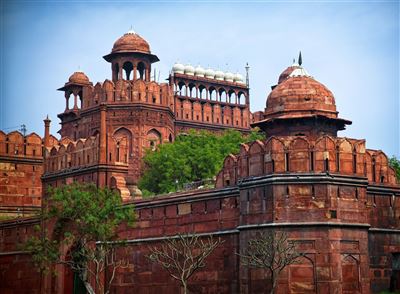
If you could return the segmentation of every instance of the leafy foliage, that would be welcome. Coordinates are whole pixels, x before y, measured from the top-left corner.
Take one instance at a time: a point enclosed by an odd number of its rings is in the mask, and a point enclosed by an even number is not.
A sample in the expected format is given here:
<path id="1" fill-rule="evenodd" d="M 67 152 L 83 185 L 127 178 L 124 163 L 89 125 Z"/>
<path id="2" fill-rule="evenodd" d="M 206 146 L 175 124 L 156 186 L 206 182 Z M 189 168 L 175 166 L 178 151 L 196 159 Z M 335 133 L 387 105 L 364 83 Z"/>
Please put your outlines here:
<path id="1" fill-rule="evenodd" d="M 173 143 L 159 145 L 156 151 L 148 150 L 143 158 L 145 167 L 143 176 L 139 183 L 139 188 L 143 191 L 145 196 L 149 194 L 156 194 L 172 192 L 179 190 L 184 184 L 201 180 L 213 178 L 222 167 L 223 161 L 228 154 L 239 152 L 240 143 L 253 141 L 257 139 L 262 139 L 265 137 L 256 131 L 251 132 L 248 136 L 244 136 L 239 132 L 234 130 L 230 130 L 218 135 L 206 131 L 198 132 L 192 131 L 187 134 L 180 134 Z"/>
<path id="2" fill-rule="evenodd" d="M 118 226 L 123 222 L 132 225 L 135 217 L 133 208 L 129 206 L 122 206 L 122 200 L 117 193 L 107 188 L 98 188 L 92 184 L 83 184 L 73 183 L 73 184 L 56 188 L 49 187 L 48 196 L 44 203 L 44 211 L 42 216 L 44 225 L 40 227 L 41 233 L 39 237 L 32 237 L 25 245 L 25 250 L 31 251 L 33 260 L 41 271 L 48 271 L 52 264 L 66 264 L 79 275 L 89 293 L 94 293 L 93 287 L 90 283 L 91 275 L 96 283 L 96 288 L 109 291 L 109 287 L 104 289 L 100 276 L 106 269 L 111 267 L 113 279 L 116 268 L 124 266 L 124 262 L 115 259 L 115 247 L 110 241 L 115 237 Z M 63 244 L 70 249 L 66 256 L 62 256 L 60 251 Z M 54 224 L 54 229 L 50 237 L 45 227 Z"/>
<path id="3" fill-rule="evenodd" d="M 394 156 L 389 160 L 389 164 L 393 169 L 394 167 L 394 169 L 396 173 L 397 180 L 400 182 L 400 163 L 399 159 L 398 159 Z"/>
<path id="4" fill-rule="evenodd" d="M 180 282 L 183 289 L 184 294 L 188 293 L 187 284 L 189 279 L 197 270 L 206 266 L 205 260 L 214 250 L 217 247 L 223 242 L 220 238 L 215 239 L 210 235 L 204 238 L 204 239 L 194 234 L 181 234 L 176 237 L 171 237 L 165 240 L 163 245 L 159 248 L 155 247 L 150 248 L 151 253 L 147 258 L 152 262 L 157 263 L 163 267 L 169 274 L 172 277 Z"/>
<path id="5" fill-rule="evenodd" d="M 260 233 L 258 237 L 248 241 L 248 246 L 244 253 L 239 255 L 243 264 L 250 267 L 267 269 L 270 274 L 272 285 L 270 293 L 273 294 L 276 286 L 277 279 L 282 270 L 289 265 L 295 263 L 304 254 L 298 253 L 293 243 L 287 240 L 287 234 L 283 232 L 279 233 L 274 231 L 269 231 L 264 233 Z"/>

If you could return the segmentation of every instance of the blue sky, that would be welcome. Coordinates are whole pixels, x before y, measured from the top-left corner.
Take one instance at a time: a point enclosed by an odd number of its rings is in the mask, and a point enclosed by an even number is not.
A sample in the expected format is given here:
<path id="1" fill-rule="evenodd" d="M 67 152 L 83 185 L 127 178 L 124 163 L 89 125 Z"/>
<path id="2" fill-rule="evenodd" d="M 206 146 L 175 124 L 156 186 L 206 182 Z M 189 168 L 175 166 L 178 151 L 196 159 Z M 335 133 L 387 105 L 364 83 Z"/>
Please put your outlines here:
<path id="1" fill-rule="evenodd" d="M 160 81 L 164 80 L 175 61 L 245 73 L 244 67 L 247 61 L 250 66 L 251 111 L 263 110 L 271 85 L 275 84 L 279 75 L 302 50 L 303 65 L 311 75 L 324 84 L 334 93 L 340 117 L 352 120 L 353 124 L 339 135 L 366 139 L 368 148 L 381 149 L 389 155 L 400 157 L 399 82 L 399 1 L 281 2 L 270 1 L 262 2 L 190 2 L 68 1 L 5 1 L 1 2 L 1 26 L 0 129 L 10 131 L 10 127 L 26 124 L 28 131 L 43 134 L 43 118 L 48 114 L 52 120 L 52 134 L 59 130 L 57 114 L 63 111 L 65 104 L 63 93 L 55 90 L 65 83 L 70 75 L 79 68 L 87 74 L 93 83 L 111 77 L 110 65 L 101 58 L 110 51 L 114 42 L 131 27 L 149 42 L 152 52 L 158 55 L 161 61 L 154 65 L 161 75 Z"/>

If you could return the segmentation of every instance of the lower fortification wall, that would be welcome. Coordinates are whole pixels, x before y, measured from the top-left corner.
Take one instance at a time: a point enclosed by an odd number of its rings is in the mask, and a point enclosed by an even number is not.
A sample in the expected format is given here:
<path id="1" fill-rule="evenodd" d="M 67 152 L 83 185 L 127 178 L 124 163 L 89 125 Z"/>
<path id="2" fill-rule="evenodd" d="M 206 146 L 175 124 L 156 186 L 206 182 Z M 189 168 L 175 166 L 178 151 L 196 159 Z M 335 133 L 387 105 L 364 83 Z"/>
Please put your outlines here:
<path id="1" fill-rule="evenodd" d="M 179 284 L 168 275 L 160 266 L 150 263 L 146 257 L 150 247 L 160 245 L 166 237 L 181 233 L 212 234 L 214 238 L 221 238 L 225 242 L 215 250 L 207 261 L 207 266 L 198 271 L 191 279 L 189 289 L 194 293 L 267 293 L 270 282 L 268 275 L 264 270 L 248 268 L 240 264 L 238 253 L 246 249 L 249 240 L 261 232 L 273 229 L 287 232 L 289 239 L 304 256 L 299 262 L 288 267 L 281 273 L 278 283 L 277 293 L 378 293 L 382 290 L 389 289 L 396 271 L 395 265 L 400 247 L 400 235 L 397 229 L 373 228 L 367 223 L 318 222 L 299 219 L 295 221 L 275 220 L 271 217 L 272 209 L 255 209 L 257 222 L 252 221 L 248 214 L 254 210 L 244 202 L 238 187 L 231 187 L 222 189 L 197 191 L 161 196 L 134 202 L 137 213 L 137 220 L 134 227 L 121 226 L 118 231 L 119 239 L 127 239 L 127 246 L 119 250 L 118 255 L 129 261 L 129 266 L 118 270 L 112 285 L 112 293 L 179 293 Z M 41 279 L 40 275 L 35 269 L 28 254 L 19 251 L 17 244 L 21 243 L 36 231 L 32 228 L 38 221 L 33 219 L 16 222 L 3 222 L 0 226 L 0 281 L 0 293 L 70 293 L 73 276 L 69 271 L 60 271 L 58 277 L 54 278 L 49 277 Z M 267 201 L 265 207 L 271 207 L 271 203 Z"/>

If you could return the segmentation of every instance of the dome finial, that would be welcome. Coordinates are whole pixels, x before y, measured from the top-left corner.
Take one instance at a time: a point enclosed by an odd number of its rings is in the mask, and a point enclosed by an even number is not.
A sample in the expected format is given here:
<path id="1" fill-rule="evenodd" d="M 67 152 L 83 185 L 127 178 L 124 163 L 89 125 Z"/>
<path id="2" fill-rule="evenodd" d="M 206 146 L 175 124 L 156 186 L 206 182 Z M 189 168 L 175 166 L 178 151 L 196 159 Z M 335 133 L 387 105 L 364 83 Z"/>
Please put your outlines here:
<path id="1" fill-rule="evenodd" d="M 133 30 L 133 26 L 131 24 L 129 31 L 128 30 L 127 34 L 135 34 L 137 33 Z"/>
<path id="2" fill-rule="evenodd" d="M 299 67 L 300 66 L 302 65 L 302 55 L 300 50 L 298 60 Z"/>

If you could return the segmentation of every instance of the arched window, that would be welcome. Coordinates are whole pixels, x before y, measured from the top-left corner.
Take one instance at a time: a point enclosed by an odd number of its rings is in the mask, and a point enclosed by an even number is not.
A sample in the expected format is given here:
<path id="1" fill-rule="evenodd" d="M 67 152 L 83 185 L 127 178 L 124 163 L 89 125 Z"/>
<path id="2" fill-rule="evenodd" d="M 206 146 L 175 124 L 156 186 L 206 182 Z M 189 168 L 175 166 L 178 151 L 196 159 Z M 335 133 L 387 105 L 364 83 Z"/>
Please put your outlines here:
<path id="1" fill-rule="evenodd" d="M 230 90 L 229 93 L 229 103 L 237 103 L 236 98 L 236 93 L 232 90 Z"/>
<path id="2" fill-rule="evenodd" d="M 83 103 L 82 91 L 80 91 L 77 96 L 77 105 L 78 109 L 82 109 Z"/>
<path id="3" fill-rule="evenodd" d="M 145 80 L 145 72 L 146 68 L 144 63 L 143 62 L 139 62 L 137 66 L 137 78 L 142 79 L 140 80 Z"/>
<path id="4" fill-rule="evenodd" d="M 196 90 L 197 90 L 194 84 L 189 84 L 189 96 L 192 98 L 196 98 Z"/>
<path id="5" fill-rule="evenodd" d="M 238 99 L 238 104 L 245 104 L 246 102 L 246 98 L 244 93 L 243 92 L 239 92 Z"/>
<path id="6" fill-rule="evenodd" d="M 133 66 L 131 62 L 125 62 L 123 65 L 123 71 L 124 77 L 126 80 L 130 80 L 131 78 L 131 74 L 133 71 Z"/>
<path id="7" fill-rule="evenodd" d="M 151 129 L 147 134 L 146 139 L 147 137 L 147 141 L 148 147 L 149 147 L 154 151 L 157 145 L 159 145 L 162 141 L 161 142 L 162 136 L 161 138 L 161 133 L 155 129 Z"/>
<path id="8" fill-rule="evenodd" d="M 199 88 L 199 96 L 198 98 L 202 99 L 206 99 L 206 90 L 207 92 L 206 88 L 202 85 L 200 85 Z"/>
<path id="9" fill-rule="evenodd" d="M 216 101 L 217 99 L 217 93 L 215 88 L 213 87 L 212 86 L 209 90 L 209 94 L 210 100 Z"/>
<path id="10" fill-rule="evenodd" d="M 74 100 L 74 96 L 72 92 L 70 92 L 68 97 L 67 100 L 68 109 L 72 109 L 73 108 Z"/>
<path id="11" fill-rule="evenodd" d="M 133 154 L 132 145 L 132 135 L 130 131 L 128 129 L 124 128 L 120 128 L 113 134 L 113 138 L 115 142 L 115 155 L 114 157 L 116 162 L 128 163 L 128 158 Z M 111 152 L 110 154 L 110 162 L 111 160 Z"/>
<path id="12" fill-rule="evenodd" d="M 223 102 L 228 102 L 227 99 L 227 95 L 225 90 L 223 89 L 221 89 L 219 90 L 220 98 L 219 100 Z"/>
<path id="13" fill-rule="evenodd" d="M 185 84 L 186 83 L 180 82 L 178 85 L 179 90 L 178 91 L 178 95 L 181 96 L 187 96 L 187 88 Z"/>

